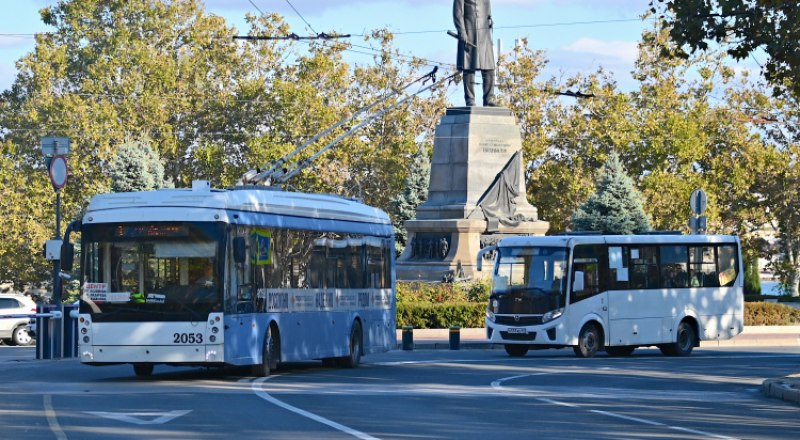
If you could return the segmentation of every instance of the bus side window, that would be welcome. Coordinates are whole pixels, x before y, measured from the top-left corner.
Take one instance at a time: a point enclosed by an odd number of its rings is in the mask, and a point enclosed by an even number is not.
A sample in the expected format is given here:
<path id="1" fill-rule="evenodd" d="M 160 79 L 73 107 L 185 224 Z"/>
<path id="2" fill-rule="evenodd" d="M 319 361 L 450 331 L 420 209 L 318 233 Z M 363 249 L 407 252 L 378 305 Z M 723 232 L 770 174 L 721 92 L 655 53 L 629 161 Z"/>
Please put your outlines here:
<path id="1" fill-rule="evenodd" d="M 717 265 L 719 286 L 727 287 L 733 285 L 738 275 L 738 265 L 736 247 L 732 245 L 722 245 L 717 247 Z"/>
<path id="2" fill-rule="evenodd" d="M 631 288 L 640 289 L 650 289 L 660 287 L 659 274 L 656 256 L 657 254 L 657 247 L 653 246 L 640 246 L 630 248 L 631 274 Z"/>
<path id="3" fill-rule="evenodd" d="M 609 289 L 618 290 L 623 290 L 628 289 L 630 276 L 629 261 L 629 257 L 630 251 L 628 247 L 616 246 L 610 246 L 608 249 L 608 277 L 607 284 Z"/>
<path id="4" fill-rule="evenodd" d="M 573 283 L 572 293 L 570 297 L 570 302 L 576 302 L 598 294 L 600 290 L 599 263 L 601 254 L 604 250 L 603 246 L 593 245 L 580 245 L 575 247 L 573 262 L 573 281 L 581 274 L 583 274 L 583 287 L 578 283 Z M 575 289 L 582 287 L 584 289 Z"/>
<path id="5" fill-rule="evenodd" d="M 689 269 L 690 287 L 715 287 L 719 285 L 716 269 L 714 246 L 691 246 L 689 249 L 689 258 L 690 264 Z"/>

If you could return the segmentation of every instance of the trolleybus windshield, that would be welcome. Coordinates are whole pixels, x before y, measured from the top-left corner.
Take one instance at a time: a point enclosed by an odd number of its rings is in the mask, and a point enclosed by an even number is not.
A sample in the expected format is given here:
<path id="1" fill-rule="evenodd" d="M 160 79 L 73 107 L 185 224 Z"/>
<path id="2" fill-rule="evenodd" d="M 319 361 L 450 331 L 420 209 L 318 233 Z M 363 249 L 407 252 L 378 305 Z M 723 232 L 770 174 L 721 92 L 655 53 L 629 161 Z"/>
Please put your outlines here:
<path id="1" fill-rule="evenodd" d="M 220 270 L 220 245 L 223 235 L 221 226 L 209 223 L 155 223 L 145 224 L 128 223 L 118 224 L 84 225 L 83 270 L 84 280 L 81 298 L 81 313 L 91 313 L 94 322 L 123 321 L 204 321 L 210 311 L 221 311 L 222 297 Z"/>

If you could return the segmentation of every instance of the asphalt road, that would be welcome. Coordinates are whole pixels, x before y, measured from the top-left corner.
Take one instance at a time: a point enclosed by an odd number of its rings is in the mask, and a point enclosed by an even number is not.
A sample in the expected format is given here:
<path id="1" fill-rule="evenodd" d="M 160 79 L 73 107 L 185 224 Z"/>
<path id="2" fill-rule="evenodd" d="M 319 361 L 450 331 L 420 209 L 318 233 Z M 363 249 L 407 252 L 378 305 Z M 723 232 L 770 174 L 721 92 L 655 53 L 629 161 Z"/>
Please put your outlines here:
<path id="1" fill-rule="evenodd" d="M 529 439 L 796 439 L 800 428 L 797 406 L 763 396 L 758 389 L 764 378 L 783 376 L 800 371 L 800 347 L 699 348 L 688 358 L 663 357 L 658 350 L 640 349 L 632 357 L 580 359 L 573 356 L 571 349 L 530 352 L 525 358 L 509 358 L 503 350 L 432 350 L 398 351 L 366 357 L 358 369 L 329 369 L 316 362 L 285 365 L 271 378 L 253 379 L 245 369 L 210 370 L 159 366 L 151 379 L 136 379 L 130 366 L 89 367 L 72 360 L 32 360 L 34 348 L 0 347 L 0 433 L 8 439 L 224 439 L 237 438 L 260 439 L 371 439 Z"/>

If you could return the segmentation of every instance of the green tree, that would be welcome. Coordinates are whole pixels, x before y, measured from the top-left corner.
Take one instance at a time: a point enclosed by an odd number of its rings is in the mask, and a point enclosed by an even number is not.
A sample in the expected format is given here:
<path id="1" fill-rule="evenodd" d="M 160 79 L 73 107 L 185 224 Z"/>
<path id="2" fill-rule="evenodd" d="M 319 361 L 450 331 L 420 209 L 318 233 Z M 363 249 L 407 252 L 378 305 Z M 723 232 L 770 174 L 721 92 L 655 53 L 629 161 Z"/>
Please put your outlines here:
<path id="1" fill-rule="evenodd" d="M 669 52 L 688 59 L 689 54 L 682 48 L 686 47 L 691 52 L 708 50 L 710 42 L 724 44 L 729 54 L 738 60 L 744 59 L 760 48 L 770 56 L 762 67 L 764 77 L 774 85 L 776 94 L 787 88 L 796 96 L 800 96 L 800 53 L 797 49 L 800 38 L 800 29 L 797 25 L 798 19 L 798 4 L 793 1 L 692 0 L 650 0 L 651 12 L 661 14 L 666 27 L 670 27 L 670 37 L 680 46 Z"/>
<path id="2" fill-rule="evenodd" d="M 0 229 L 0 280 L 13 280 L 18 289 L 27 284 L 47 280 L 51 275 L 52 264 L 44 259 L 43 250 L 44 241 L 54 237 L 55 201 L 55 194 L 50 184 L 47 173 L 41 164 L 45 159 L 41 156 L 36 167 L 22 159 L 15 143 L 8 141 L 0 142 L 0 210 L 3 214 L 4 227 Z"/>
<path id="3" fill-rule="evenodd" d="M 757 256 L 750 253 L 744 253 L 744 260 L 745 271 L 744 278 L 744 291 L 745 295 L 761 295 L 762 291 L 760 281 L 760 276 Z"/>
<path id="4" fill-rule="evenodd" d="M 112 191 L 117 192 L 147 191 L 164 187 L 166 183 L 164 179 L 164 168 L 156 152 L 145 142 L 127 141 L 118 147 L 109 166 L 109 170 L 111 181 Z"/>
<path id="5" fill-rule="evenodd" d="M 268 164 L 346 116 L 392 92 L 427 70 L 420 61 L 398 57 L 389 32 L 378 30 L 364 38 L 379 47 L 372 64 L 353 66 L 344 61 L 342 54 L 351 47 L 349 43 L 325 41 L 310 43 L 283 40 L 237 41 L 231 37 L 240 33 L 219 17 L 205 13 L 198 0 L 65 0 L 41 10 L 42 19 L 53 31 L 37 35 L 36 48 L 18 62 L 18 75 L 11 89 L 3 92 L 0 104 L 0 141 L 4 144 L 2 167 L 7 188 L 26 188 L 5 201 L 21 213 L 13 229 L 20 238 L 29 233 L 37 241 L 10 240 L 0 244 L 0 259 L 17 262 L 7 267 L 23 265 L 21 255 L 36 255 L 53 224 L 52 215 L 43 212 L 51 196 L 38 146 L 40 137 L 54 133 L 72 138 L 70 182 L 62 192 L 64 218 L 74 218 L 92 195 L 112 189 L 110 167 L 117 149 L 128 138 L 145 139 L 163 161 L 165 178 L 182 187 L 197 178 L 209 180 L 213 186 L 232 186 L 245 171 Z M 446 87 L 413 99 L 341 142 L 289 183 L 291 188 L 361 197 L 368 203 L 388 211 L 391 198 L 400 191 L 414 153 L 421 143 L 429 145 L 436 119 L 446 108 Z M 250 36 L 282 36 L 291 31 L 277 13 L 246 17 Z M 315 146 L 322 146 L 344 132 L 343 127 L 324 136 Z M 397 97 L 386 100 L 381 109 L 396 103 Z M 311 150 L 298 155 L 299 161 L 310 156 Z M 29 268 L 16 273 L 42 273 Z"/>
<path id="6" fill-rule="evenodd" d="M 643 208 L 643 201 L 631 178 L 626 175 L 618 156 L 612 153 L 600 171 L 595 193 L 576 211 L 573 217 L 573 226 L 574 230 L 601 231 L 609 233 L 628 234 L 650 231 L 649 219 Z"/>
<path id="7" fill-rule="evenodd" d="M 427 150 L 423 148 L 415 155 L 413 160 L 410 165 L 409 171 L 405 181 L 404 189 L 392 201 L 392 214 L 396 245 L 396 251 L 399 255 L 407 245 L 407 233 L 403 225 L 405 221 L 409 220 L 415 217 L 417 207 L 427 200 L 429 182 L 431 167 L 430 160 L 428 156 Z"/>

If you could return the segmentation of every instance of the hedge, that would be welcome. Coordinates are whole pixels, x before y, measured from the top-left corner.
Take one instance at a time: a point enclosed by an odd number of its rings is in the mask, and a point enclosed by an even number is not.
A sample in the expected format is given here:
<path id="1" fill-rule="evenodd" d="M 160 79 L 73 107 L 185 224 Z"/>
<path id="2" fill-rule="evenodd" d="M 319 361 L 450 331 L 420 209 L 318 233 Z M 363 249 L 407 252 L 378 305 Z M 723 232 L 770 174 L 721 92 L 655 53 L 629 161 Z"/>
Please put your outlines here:
<path id="1" fill-rule="evenodd" d="M 800 310 L 793 307 L 782 304 L 761 302 L 746 302 L 745 306 L 744 321 L 746 326 L 784 325 L 800 325 Z"/>
<path id="2" fill-rule="evenodd" d="M 398 328 L 409 325 L 417 329 L 432 328 L 448 328 L 452 326 L 459 326 L 463 328 L 483 328 L 485 323 L 486 304 L 473 302 L 443 302 L 439 303 L 419 302 L 405 302 L 397 304 L 397 324 Z M 758 302 L 746 302 L 744 313 L 744 325 L 749 326 L 782 325 L 800 325 L 800 310 L 792 307 L 781 304 Z"/>
<path id="3" fill-rule="evenodd" d="M 463 328 L 481 328 L 485 326 L 486 303 L 461 302 L 447 303 L 412 302 L 414 303 L 397 303 L 397 327 L 410 326 L 418 329 L 431 328 L 448 328 L 452 326 L 459 326 Z"/>

